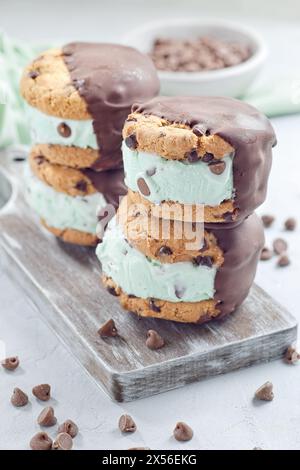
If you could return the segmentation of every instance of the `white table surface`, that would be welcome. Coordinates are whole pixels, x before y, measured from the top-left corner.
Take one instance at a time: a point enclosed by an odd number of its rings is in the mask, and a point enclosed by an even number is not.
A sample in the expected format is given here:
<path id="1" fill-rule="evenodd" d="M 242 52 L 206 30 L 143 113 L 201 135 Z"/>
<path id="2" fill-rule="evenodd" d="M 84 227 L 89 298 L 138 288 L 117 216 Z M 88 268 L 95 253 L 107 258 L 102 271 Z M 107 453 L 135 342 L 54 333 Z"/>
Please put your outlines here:
<path id="1" fill-rule="evenodd" d="M 31 436 L 40 429 L 35 420 L 43 406 L 30 395 L 30 404 L 22 409 L 13 408 L 9 400 L 13 387 L 18 386 L 29 394 L 33 385 L 46 382 L 52 384 L 53 398 L 50 403 L 54 408 L 59 422 L 70 417 L 79 425 L 80 433 L 73 442 L 76 449 L 125 449 L 136 446 L 147 446 L 153 449 L 251 449 L 256 446 L 265 449 L 300 449 L 300 365 L 290 366 L 278 361 L 250 368 L 214 378 L 168 393 L 128 404 L 114 404 L 85 372 L 43 321 L 43 316 L 34 304 L 7 275 L 5 265 L 0 253 L 0 339 L 5 343 L 7 355 L 20 355 L 21 366 L 13 374 L 0 369 L 0 449 L 26 449 Z M 300 124 L 300 115 L 273 119 L 278 138 L 278 145 L 274 151 L 274 163 L 271 176 L 267 201 L 259 212 L 273 213 L 276 217 L 275 227 L 266 231 L 267 241 L 271 242 L 277 235 L 287 238 L 292 265 L 281 270 L 275 267 L 275 259 L 259 264 L 256 281 L 295 315 L 300 321 L 299 300 L 300 249 L 299 239 L 300 223 L 300 186 L 298 182 L 300 167 L 298 139 Z M 291 43 L 297 29 L 285 26 L 280 29 L 268 26 L 266 34 L 272 44 L 282 48 L 282 43 Z M 275 397 L 273 402 L 257 406 L 252 400 L 255 389 L 267 380 L 273 381 Z M 188 443 L 180 444 L 172 438 L 172 429 L 178 419 L 187 422 L 194 430 L 194 439 Z M 132 435 L 121 436 L 117 426 L 118 418 L 124 412 L 131 414 L 137 422 L 138 431 Z M 4 14 L 1 26 L 11 34 L 17 34 L 17 28 L 8 5 L 12 3 L 2 0 Z M 282 233 L 283 220 L 288 216 L 298 217 L 299 229 L 292 233 Z M 34 40 L 36 30 L 23 28 L 23 36 Z M 294 57 L 286 51 L 283 61 L 292 64 Z M 22 5 L 30 2 L 14 2 L 19 4 L 23 17 L 29 21 L 29 15 L 22 11 Z M 273 61 L 270 66 L 276 67 L 275 58 L 278 54 L 273 50 Z M 37 38 L 43 39 L 39 25 Z M 49 433 L 54 436 L 55 430 L 50 427 Z M 39 3 L 31 1 L 32 6 Z"/>

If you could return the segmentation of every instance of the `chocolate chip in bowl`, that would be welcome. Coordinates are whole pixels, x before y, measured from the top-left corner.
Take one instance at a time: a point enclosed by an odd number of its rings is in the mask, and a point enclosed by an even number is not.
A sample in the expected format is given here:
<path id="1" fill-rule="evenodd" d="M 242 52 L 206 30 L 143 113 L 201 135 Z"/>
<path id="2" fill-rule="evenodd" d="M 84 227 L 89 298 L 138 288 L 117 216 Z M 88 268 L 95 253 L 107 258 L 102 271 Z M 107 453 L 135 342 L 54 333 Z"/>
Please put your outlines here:
<path id="1" fill-rule="evenodd" d="M 263 66 L 267 55 L 267 51 L 264 40 L 253 30 L 243 25 L 224 20 L 210 19 L 173 19 L 151 22 L 130 31 L 123 39 L 124 44 L 137 48 L 151 57 L 158 71 L 161 84 L 161 95 L 179 95 L 226 96 L 239 97 L 243 95 Z"/>

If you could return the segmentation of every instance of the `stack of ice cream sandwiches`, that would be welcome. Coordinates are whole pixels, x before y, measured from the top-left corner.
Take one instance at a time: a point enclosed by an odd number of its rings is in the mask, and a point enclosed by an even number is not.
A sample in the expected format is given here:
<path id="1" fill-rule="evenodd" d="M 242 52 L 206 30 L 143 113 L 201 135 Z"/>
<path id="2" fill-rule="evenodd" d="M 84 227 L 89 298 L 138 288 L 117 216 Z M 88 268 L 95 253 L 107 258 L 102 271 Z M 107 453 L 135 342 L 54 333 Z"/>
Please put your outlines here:
<path id="1" fill-rule="evenodd" d="M 118 297 L 124 308 L 141 316 L 154 317 L 183 322 L 200 323 L 216 318 L 220 318 L 236 310 L 246 297 L 253 282 L 260 253 L 264 243 L 264 234 L 261 222 L 254 211 L 265 199 L 272 157 L 272 148 L 276 142 L 274 131 L 268 119 L 254 108 L 240 101 L 229 98 L 215 97 L 159 97 L 133 106 L 123 128 L 123 157 L 128 195 L 123 199 L 117 215 L 109 224 L 103 239 L 96 251 L 103 268 L 103 281 L 109 292 Z"/>
<path id="2" fill-rule="evenodd" d="M 118 206 L 120 197 L 128 191 L 124 183 L 124 175 L 121 150 L 123 124 L 134 102 L 150 99 L 158 94 L 159 84 L 156 71 L 150 59 L 133 48 L 111 44 L 81 43 L 70 43 L 61 48 L 49 50 L 38 57 L 25 69 L 21 81 L 21 94 L 28 104 L 28 120 L 31 127 L 33 142 L 26 171 L 27 198 L 29 203 L 39 216 L 44 226 L 50 231 L 67 242 L 84 245 L 95 245 L 98 240 L 96 235 L 97 213 L 104 211 L 107 205 Z"/>

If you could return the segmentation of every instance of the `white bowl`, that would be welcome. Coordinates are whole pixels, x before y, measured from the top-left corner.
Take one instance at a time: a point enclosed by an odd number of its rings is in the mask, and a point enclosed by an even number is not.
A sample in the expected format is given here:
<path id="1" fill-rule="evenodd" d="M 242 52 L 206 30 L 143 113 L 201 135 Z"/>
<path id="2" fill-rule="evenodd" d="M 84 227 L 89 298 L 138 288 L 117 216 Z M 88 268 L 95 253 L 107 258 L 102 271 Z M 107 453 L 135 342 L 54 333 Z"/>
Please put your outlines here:
<path id="1" fill-rule="evenodd" d="M 240 64 L 222 69 L 199 72 L 182 72 L 162 71 L 158 72 L 161 83 L 161 94 L 166 95 L 219 95 L 235 97 L 240 97 L 245 93 L 263 66 L 267 55 L 267 50 L 264 40 L 254 31 L 247 27 L 226 21 L 215 19 L 174 19 L 148 23 L 139 28 L 133 30 L 124 37 L 122 43 L 136 48 L 145 53 L 150 53 L 155 38 L 190 38 L 208 35 L 228 41 L 239 42 L 249 45 L 252 52 L 251 58 Z"/>

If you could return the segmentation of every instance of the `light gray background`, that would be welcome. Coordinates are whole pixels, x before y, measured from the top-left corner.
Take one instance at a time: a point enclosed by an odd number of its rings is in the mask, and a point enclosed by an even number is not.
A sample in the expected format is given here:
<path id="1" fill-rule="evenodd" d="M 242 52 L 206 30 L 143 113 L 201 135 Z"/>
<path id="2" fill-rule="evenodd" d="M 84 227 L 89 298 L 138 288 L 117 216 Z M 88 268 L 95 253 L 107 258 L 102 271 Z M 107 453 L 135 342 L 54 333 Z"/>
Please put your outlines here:
<path id="1" fill-rule="evenodd" d="M 32 399 L 30 407 L 15 409 L 8 403 L 12 388 L 17 385 L 28 392 L 36 383 L 49 382 L 53 388 L 53 402 L 58 419 L 72 418 L 78 423 L 81 432 L 74 442 L 77 449 L 98 449 L 121 448 L 146 445 L 151 448 L 248 449 L 259 446 L 265 449 L 300 449 L 300 403 L 299 399 L 300 379 L 300 366 L 288 366 L 279 361 L 204 381 L 173 392 L 125 405 L 112 403 L 86 374 L 46 325 L 32 300 L 23 294 L 21 288 L 7 277 L 3 256 L 0 252 L 0 339 L 6 342 L 7 354 L 19 354 L 22 367 L 11 375 L 0 369 L 0 449 L 28 449 L 29 438 L 38 430 L 35 419 L 42 407 Z M 300 5 L 296 0 L 274 1 L 178 1 L 174 0 L 130 1 L 32 1 L 0 0 L 0 28 L 17 38 L 29 41 L 55 42 L 78 39 L 115 41 L 129 29 L 149 20 L 163 17 L 216 16 L 242 19 L 244 23 L 254 25 L 265 37 L 272 49 L 266 72 L 270 81 L 275 74 L 300 69 L 298 47 L 300 35 Z M 299 302 L 300 249 L 299 232 L 282 234 L 282 224 L 286 216 L 294 215 L 299 218 L 300 188 L 298 183 L 300 166 L 298 138 L 300 122 L 300 116 L 273 119 L 279 143 L 274 153 L 274 163 L 270 180 L 268 200 L 259 212 L 273 212 L 277 217 L 274 228 L 267 232 L 268 243 L 276 236 L 284 235 L 289 242 L 292 266 L 281 270 L 275 267 L 275 260 L 260 264 L 256 281 L 300 319 Z M 256 407 L 251 400 L 255 389 L 268 379 L 274 382 L 275 401 Z M 184 420 L 192 426 L 196 435 L 190 443 L 179 444 L 171 436 L 176 420 Z M 121 436 L 117 428 L 118 417 L 124 412 L 132 413 L 138 425 L 138 432 L 129 436 Z"/>

